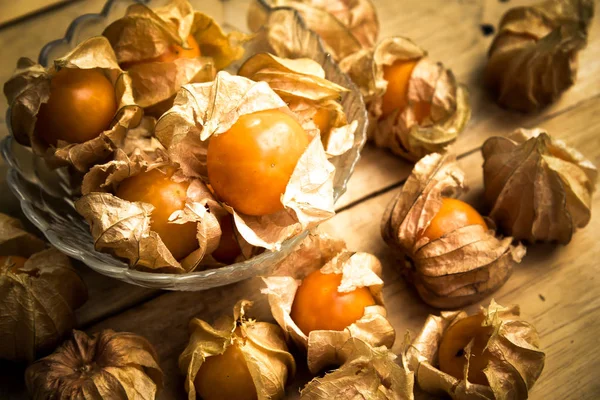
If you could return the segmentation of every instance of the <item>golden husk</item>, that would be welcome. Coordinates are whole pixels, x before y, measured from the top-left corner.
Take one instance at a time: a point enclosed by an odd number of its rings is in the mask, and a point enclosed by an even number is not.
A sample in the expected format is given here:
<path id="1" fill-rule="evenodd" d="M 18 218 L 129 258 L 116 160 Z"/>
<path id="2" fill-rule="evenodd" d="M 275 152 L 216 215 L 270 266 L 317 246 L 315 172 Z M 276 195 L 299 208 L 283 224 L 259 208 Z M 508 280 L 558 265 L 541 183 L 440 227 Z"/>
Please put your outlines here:
<path id="1" fill-rule="evenodd" d="M 310 59 L 290 59 L 280 58 L 268 53 L 259 53 L 248 59 L 239 69 L 238 75 L 246 77 L 254 81 L 262 81 L 267 82 L 273 91 L 281 97 L 302 122 L 306 126 L 313 122 L 317 113 L 326 113 L 326 127 L 320 134 L 326 152 L 329 157 L 341 155 L 353 147 L 354 140 L 354 133 L 358 125 L 357 121 L 348 122 L 340 102 L 341 94 L 349 90 L 326 79 L 324 70 L 318 63 Z M 319 129 L 316 125 L 311 129 Z"/>
<path id="2" fill-rule="evenodd" d="M 0 213 L 0 255 L 8 257 L 0 263 L 0 359 L 15 361 L 32 362 L 38 355 L 52 350 L 75 325 L 74 311 L 87 301 L 87 290 L 84 283 L 72 267 L 69 258 L 53 248 L 45 249 L 45 243 L 24 230 L 19 220 Z M 10 256 L 20 256 L 28 259 L 22 268 L 16 268 Z"/>
<path id="3" fill-rule="evenodd" d="M 143 337 L 132 333 L 104 330 L 90 337 L 81 331 L 73 330 L 73 337 L 62 344 L 53 354 L 37 361 L 27 368 L 25 378 L 28 390 L 34 400 L 43 400 L 51 398 L 70 400 L 94 400 L 119 399 L 154 400 L 162 387 L 163 375 L 156 352 L 150 342 Z"/>
<path id="4" fill-rule="evenodd" d="M 108 160 L 123 143 L 129 129 L 138 126 L 143 112 L 134 102 L 130 76 L 119 68 L 115 55 L 107 40 L 102 37 L 93 37 L 80 44 L 65 56 L 54 61 L 54 65 L 47 69 L 24 57 L 19 60 L 15 74 L 4 84 L 4 92 L 11 107 L 10 122 L 13 135 L 19 143 L 31 147 L 35 154 L 43 156 L 51 167 L 71 165 L 79 171 L 85 172 L 94 164 Z M 38 136 L 35 127 L 38 112 L 42 104 L 48 101 L 50 93 L 50 82 L 54 74 L 62 68 L 96 69 L 102 72 L 113 84 L 118 105 L 117 111 L 109 128 L 93 139 L 77 144 L 59 141 L 56 147 L 48 144 Z"/>
<path id="5" fill-rule="evenodd" d="M 186 177 L 199 178 L 209 183 L 206 165 L 208 145 L 211 136 L 221 134 L 230 129 L 240 116 L 264 110 L 277 109 L 299 119 L 287 106 L 285 102 L 272 90 L 266 82 L 255 82 L 240 76 L 233 76 L 224 71 L 220 71 L 214 82 L 185 85 L 179 92 L 171 109 L 159 119 L 155 131 L 157 137 L 167 149 L 170 159 L 179 164 Z M 314 134 L 308 147 L 299 160 L 282 197 L 282 203 L 285 209 L 276 213 L 259 217 L 242 214 L 224 204 L 225 208 L 234 215 L 234 223 L 242 238 L 251 245 L 278 251 L 282 242 L 306 229 L 311 228 L 334 215 L 333 196 L 333 179 L 335 168 L 328 160 L 317 130 L 311 130 L 306 123 L 302 125 L 309 135 Z"/>
<path id="6" fill-rule="evenodd" d="M 327 366 L 340 365 L 339 351 L 350 338 L 358 338 L 373 346 L 386 346 L 391 348 L 395 340 L 395 330 L 386 318 L 386 310 L 383 303 L 381 271 L 381 265 L 378 259 L 371 254 L 348 252 L 342 242 L 327 237 L 311 234 L 301 247 L 280 265 L 273 276 L 262 278 L 266 286 L 262 291 L 267 296 L 273 317 L 284 330 L 286 337 L 290 337 L 299 347 L 306 350 L 309 370 L 315 374 Z M 352 291 L 360 287 L 368 287 L 377 304 L 365 308 L 363 317 L 342 331 L 323 330 L 310 332 L 308 336 L 304 334 L 291 318 L 290 314 L 296 291 L 304 277 L 319 268 L 323 274 L 333 273 L 342 274 L 342 281 L 337 290 L 342 293 Z"/>
<path id="7" fill-rule="evenodd" d="M 340 68 L 350 76 L 360 89 L 366 103 L 369 119 L 368 137 L 378 146 L 388 148 L 394 153 L 415 162 L 427 154 L 435 152 L 443 152 L 457 137 L 465 127 L 470 117 L 471 111 L 467 88 L 457 83 L 452 72 L 440 63 L 435 63 L 428 59 L 425 51 L 408 39 L 401 37 L 393 37 L 382 40 L 373 50 L 363 50 L 348 56 L 340 62 Z M 403 110 L 398 110 L 387 116 L 382 118 L 382 97 L 385 93 L 388 85 L 383 72 L 384 67 L 403 61 L 417 62 L 409 78 L 407 94 L 407 107 Z M 430 114 L 419 123 L 414 110 L 415 104 L 430 104 Z"/>
<path id="8" fill-rule="evenodd" d="M 463 173 L 459 168 L 453 156 L 436 154 L 432 154 L 425 157 L 418 162 L 400 192 L 389 204 L 383 217 L 381 229 L 384 240 L 401 254 L 402 260 L 399 268 L 415 286 L 420 296 L 426 303 L 439 308 L 455 308 L 476 302 L 491 294 L 506 282 L 512 271 L 513 264 L 520 262 L 525 253 L 525 248 L 520 244 L 513 247 L 511 237 L 496 238 L 493 229 L 486 231 L 479 225 L 469 225 L 450 232 L 438 239 L 433 241 L 421 236 L 441 207 L 443 197 L 458 197 L 465 190 Z"/>
<path id="9" fill-rule="evenodd" d="M 296 365 L 293 356 L 288 352 L 283 333 L 279 327 L 271 323 L 256 321 L 246 317 L 246 310 L 252 306 L 252 301 L 242 300 L 235 305 L 233 312 L 233 317 L 223 317 L 212 326 L 204 321 L 197 318 L 191 320 L 189 326 L 191 335 L 188 345 L 179 358 L 179 366 L 182 373 L 186 375 L 185 386 L 189 400 L 197 399 L 194 383 L 195 378 L 206 359 L 212 356 L 217 356 L 224 353 L 228 347 L 234 345 L 239 346 L 252 378 L 259 400 L 280 399 L 285 396 L 285 385 L 295 374 Z"/>
<path id="10" fill-rule="evenodd" d="M 519 240 L 536 241 L 554 241 L 565 244 L 569 242 L 576 229 L 587 225 L 591 217 L 592 196 L 597 178 L 597 168 L 580 153 L 559 140 L 552 139 L 545 130 L 537 128 L 532 130 L 518 129 L 507 137 L 492 137 L 483 144 L 485 197 L 491 211 L 490 216 L 503 232 L 512 236 Z"/>
<path id="11" fill-rule="evenodd" d="M 488 53 L 488 63 L 485 70 L 485 81 L 493 92 L 501 106 L 525 112 L 535 111 L 553 102 L 574 83 L 577 70 L 577 53 L 587 44 L 587 30 L 594 12 L 594 0 L 548 0 L 533 6 L 512 8 L 503 16 L 496 36 Z"/>
<path id="12" fill-rule="evenodd" d="M 272 0 L 268 2 L 271 7 L 290 7 L 296 10 L 303 18 L 308 28 L 319 34 L 327 51 L 337 61 L 363 48 L 372 48 L 376 42 L 379 32 L 379 23 L 374 5 L 368 0 L 338 0 L 334 1 L 312 0 Z M 247 19 L 248 25 L 252 31 L 257 31 L 267 23 L 267 16 L 257 2 L 253 2 L 249 9 Z M 271 40 L 283 44 L 286 34 L 281 30 L 282 35 L 277 35 L 275 30 Z"/>
<path id="13" fill-rule="evenodd" d="M 526 399 L 529 391 L 539 377 L 544 366 L 545 355 L 539 348 L 538 334 L 534 327 L 520 318 L 519 306 L 506 307 L 500 306 L 493 299 L 487 308 L 481 307 L 480 313 L 484 315 L 482 326 L 493 327 L 493 333 L 487 344 L 487 351 L 491 352 L 489 362 L 484 372 L 491 386 L 469 383 L 465 371 L 465 379 L 460 380 L 437 369 L 437 352 L 441 341 L 448 328 L 458 321 L 467 317 L 464 311 L 442 312 L 440 316 L 429 315 L 423 328 L 405 352 L 409 367 L 414 373 L 415 379 L 420 388 L 430 393 L 438 395 L 446 394 L 455 400 L 490 399 Z M 464 350 L 467 360 L 470 355 L 469 346 Z"/>
<path id="14" fill-rule="evenodd" d="M 217 71 L 226 67 L 232 62 L 242 57 L 244 52 L 242 44 L 248 37 L 236 31 L 226 35 L 212 18 L 200 12 L 195 12 L 188 0 L 173 0 L 166 5 L 153 10 L 142 4 L 129 5 L 125 16 L 112 23 L 104 30 L 103 35 L 108 38 L 115 51 L 119 64 L 127 69 L 132 79 L 135 101 L 149 113 L 159 115 L 171 106 L 173 97 L 182 85 L 194 82 L 207 82 L 213 80 Z M 162 62 L 154 60 L 176 46 L 187 47 L 187 37 L 192 35 L 200 47 L 201 56 L 194 58 L 180 58 L 170 62 Z"/>
<path id="15" fill-rule="evenodd" d="M 221 229 L 217 218 L 227 213 L 216 201 L 202 180 L 183 177 L 181 173 L 176 172 L 171 179 L 177 181 L 190 180 L 184 209 L 174 212 L 170 217 L 170 221 L 175 224 L 197 222 L 197 231 L 198 249 L 179 261 L 174 258 L 157 233 L 150 229 L 151 215 L 154 208 L 151 204 L 142 202 L 130 202 L 114 195 L 119 183 L 128 178 L 153 169 L 161 170 L 171 165 L 166 157 L 153 158 L 137 150 L 130 157 L 119 150 L 115 160 L 105 164 L 94 166 L 84 177 L 82 185 L 82 197 L 76 201 L 75 207 L 91 226 L 91 231 L 96 250 L 109 252 L 119 257 L 127 259 L 131 268 L 155 272 L 181 273 L 190 272 L 202 266 L 219 264 L 210 258 L 204 258 L 217 248 L 221 237 Z"/>
<path id="16" fill-rule="evenodd" d="M 408 369 L 406 359 L 402 353 L 399 365 L 396 360 L 397 356 L 384 346 L 378 347 L 372 347 L 366 343 L 356 338 L 350 338 L 339 350 L 339 355 L 342 365 L 337 369 L 328 373 L 323 378 L 315 378 L 302 389 L 300 398 L 306 400 L 327 400 L 331 399 L 342 400 L 366 399 L 375 400 L 413 400 L 414 374 Z"/>

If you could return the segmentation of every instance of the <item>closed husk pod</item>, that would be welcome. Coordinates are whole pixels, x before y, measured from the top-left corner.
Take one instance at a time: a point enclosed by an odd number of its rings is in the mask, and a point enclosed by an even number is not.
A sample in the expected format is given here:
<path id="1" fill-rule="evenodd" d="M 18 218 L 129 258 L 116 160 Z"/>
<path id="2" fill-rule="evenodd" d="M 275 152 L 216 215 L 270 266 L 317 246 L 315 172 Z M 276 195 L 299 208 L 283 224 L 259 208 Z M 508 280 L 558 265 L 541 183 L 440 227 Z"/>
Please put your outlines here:
<path id="1" fill-rule="evenodd" d="M 476 315 L 468 316 L 464 311 L 442 312 L 440 316 L 429 315 L 423 328 L 406 351 L 406 358 L 410 369 L 414 372 L 415 380 L 421 389 L 436 395 L 446 394 L 456 400 L 479 399 L 508 399 L 512 400 L 527 399 L 529 391 L 541 374 L 545 360 L 545 354 L 540 350 L 538 334 L 534 327 L 520 318 L 519 306 L 504 307 L 492 301 L 488 308 L 482 307 Z M 443 372 L 440 367 L 454 374 Z M 455 354 L 447 354 L 450 349 Z"/>
<path id="2" fill-rule="evenodd" d="M 424 50 L 405 37 L 393 37 L 382 40 L 373 50 L 361 50 L 348 56 L 340 62 L 341 69 L 348 74 L 360 89 L 366 103 L 369 119 L 369 137 L 377 146 L 388 148 L 394 153 L 415 162 L 428 153 L 444 151 L 448 145 L 454 141 L 467 124 L 471 112 L 467 88 L 457 83 L 452 72 L 441 64 L 431 61 Z"/>
<path id="3" fill-rule="evenodd" d="M 136 150 L 130 157 L 119 150 L 115 159 L 108 163 L 95 166 L 83 177 L 82 196 L 75 204 L 77 210 L 90 224 L 96 250 L 109 252 L 128 261 L 131 268 L 152 272 L 184 273 L 192 271 L 202 266 L 219 265 L 209 255 L 218 247 L 221 237 L 219 218 L 229 213 L 217 203 L 210 191 L 201 180 L 187 178 L 175 167 L 161 151 L 148 154 Z M 143 200 L 132 200 L 132 191 L 143 196 Z M 159 209 L 149 202 L 157 200 L 164 209 Z M 174 209 L 170 215 L 164 214 L 167 207 Z M 166 205 L 163 199 L 171 200 Z M 129 186 L 121 191 L 124 184 Z"/>
<path id="4" fill-rule="evenodd" d="M 349 90 L 326 79 L 324 70 L 318 63 L 310 59 L 290 59 L 280 58 L 268 53 L 260 53 L 248 59 L 240 68 L 238 74 L 255 81 L 264 81 L 286 102 L 288 106 L 299 118 L 307 123 L 310 119 L 319 131 L 325 149 L 329 157 L 341 155 L 351 148 L 354 142 L 354 133 L 358 125 L 357 121 L 348 122 L 340 102 L 341 95 Z"/>
<path id="5" fill-rule="evenodd" d="M 577 53 L 587 44 L 587 31 L 594 12 L 594 0 L 548 0 L 533 6 L 512 8 L 503 16 L 496 36 L 488 52 L 488 63 L 485 70 L 485 81 L 496 97 L 499 104 L 504 107 L 526 112 L 534 111 L 552 103 L 567 89 L 574 83 L 577 70 Z"/>
<path id="6" fill-rule="evenodd" d="M 221 71 L 213 82 L 185 85 L 177 96 L 173 107 L 159 119 L 156 128 L 156 136 L 165 147 L 171 160 L 179 164 L 185 177 L 201 179 L 214 189 L 215 196 L 233 216 L 235 228 L 248 244 L 270 250 L 279 250 L 283 241 L 313 227 L 334 215 L 333 179 L 336 168 L 328 161 L 318 130 L 310 120 L 306 121 L 289 109 L 285 102 L 264 82 L 257 82 Z M 293 147 L 295 156 L 283 151 L 289 144 L 306 143 Z M 276 134 L 272 139 L 259 141 L 258 136 Z M 246 121 L 259 121 L 250 127 Z M 268 157 L 263 155 L 263 149 L 269 149 Z M 278 130 L 271 129 L 271 123 L 278 125 Z M 262 126 L 261 130 L 253 130 L 252 126 Z M 211 159 L 213 171 L 216 175 L 211 176 Z M 281 171 L 276 176 L 270 171 Z M 285 165 L 290 169 L 283 170 L 281 165 Z M 239 140 L 228 140 L 235 136 Z"/>
<path id="7" fill-rule="evenodd" d="M 86 172 L 92 165 L 110 160 L 116 149 L 123 145 L 128 130 L 139 125 L 143 110 L 135 104 L 130 76 L 121 70 L 109 42 L 103 37 L 93 37 L 83 42 L 65 56 L 55 60 L 53 65 L 47 69 L 25 58 L 19 60 L 15 74 L 4 84 L 4 92 L 11 107 L 10 126 L 15 139 L 21 144 L 31 147 L 34 153 L 43 157 L 51 167 L 72 166 L 79 171 Z M 80 85 L 90 84 L 94 83 L 93 91 L 82 91 L 78 96 L 64 91 L 79 90 Z"/>
<path id="8" fill-rule="evenodd" d="M 187 0 L 173 0 L 161 8 L 151 9 L 141 3 L 129 6 L 125 16 L 115 21 L 104 30 L 103 35 L 107 37 L 115 51 L 118 63 L 127 70 L 132 79 L 135 101 L 149 113 L 159 115 L 171 106 L 173 98 L 182 85 L 193 82 L 204 82 L 213 80 L 217 71 L 226 67 L 232 62 L 242 57 L 244 51 L 241 45 L 246 36 L 238 32 L 225 34 L 212 18 L 200 12 L 195 11 Z"/>
<path id="9" fill-rule="evenodd" d="M 381 264 L 375 256 L 367 253 L 356 253 L 346 250 L 344 243 L 323 235 L 311 234 L 302 244 L 299 249 L 279 265 L 274 276 L 262 278 L 266 286 L 262 291 L 267 297 L 273 316 L 288 336 L 302 349 L 306 351 L 309 370 L 314 373 L 330 366 L 339 366 L 342 362 L 339 351 L 350 338 L 357 338 L 373 346 L 385 346 L 391 348 L 395 340 L 395 330 L 386 318 L 386 310 L 383 303 L 381 271 Z M 351 313 L 354 319 L 338 329 L 324 329 L 315 326 L 327 325 L 348 319 Z M 318 309 L 310 306 L 313 299 L 321 304 Z M 365 295 L 372 300 L 366 306 L 362 306 Z M 346 297 L 338 304 L 335 300 L 342 296 Z M 311 277 L 312 290 L 306 284 Z M 298 299 L 302 291 L 303 300 Z M 327 278 L 319 279 L 319 275 Z"/>
<path id="10" fill-rule="evenodd" d="M 506 282 L 512 271 L 513 264 L 520 262 L 525 253 L 525 248 L 521 245 L 513 246 L 511 237 L 497 238 L 490 226 L 491 221 L 481 220 L 481 224 L 468 222 L 454 226 L 448 231 L 432 239 L 427 232 L 432 223 L 444 206 L 445 200 L 459 197 L 464 190 L 464 174 L 457 165 L 454 156 L 433 154 L 425 157 L 418 162 L 400 192 L 389 204 L 382 220 L 382 235 L 385 241 L 403 256 L 399 268 L 415 286 L 420 296 L 426 303 L 439 308 L 455 308 L 476 302 L 491 294 Z"/>
<path id="11" fill-rule="evenodd" d="M 325 400 L 334 399 L 345 400 L 362 399 L 385 400 L 413 400 L 414 374 L 409 370 L 403 353 L 399 362 L 397 356 L 385 347 L 372 347 L 359 339 L 351 338 L 339 350 L 339 355 L 342 365 L 337 369 L 328 373 L 324 376 L 312 380 L 302 389 L 300 398 L 306 400 Z"/>
<path id="12" fill-rule="evenodd" d="M 87 299 L 87 290 L 84 283 L 71 265 L 69 258 L 53 248 L 45 249 L 45 243 L 24 230 L 19 220 L 0 213 L 0 359 L 23 362 L 31 362 L 39 355 L 51 351 L 75 325 L 75 309 L 79 308 Z"/>
<path id="13" fill-rule="evenodd" d="M 303 18 L 308 27 L 320 36 L 326 49 L 337 62 L 349 55 L 364 48 L 372 48 L 376 42 L 379 32 L 379 23 L 375 7 L 370 0 L 339 0 L 333 1 L 311 0 L 256 0 L 251 3 L 247 17 L 248 25 L 252 31 L 257 31 L 266 23 L 268 19 L 261 1 L 272 7 L 289 7 L 295 9 Z M 275 41 L 284 41 L 285 33 L 281 38 L 273 37 Z"/>
<path id="14" fill-rule="evenodd" d="M 519 240 L 536 241 L 554 241 L 565 244 L 570 241 L 575 230 L 587 225 L 591 217 L 592 196 L 597 178 L 597 168 L 581 154 L 561 141 L 554 139 L 543 129 L 537 128 L 532 130 L 518 129 L 507 137 L 492 137 L 483 144 L 485 197 L 490 209 L 490 216 L 503 232 Z"/>
<path id="15" fill-rule="evenodd" d="M 163 375 L 156 352 L 151 343 L 142 336 L 126 332 L 115 332 L 109 329 L 95 334 L 91 337 L 83 332 L 74 330 L 72 338 L 66 341 L 52 354 L 35 362 L 26 369 L 25 378 L 28 390 L 34 400 L 58 399 L 71 400 L 99 400 L 114 399 L 137 400 L 154 400 L 162 387 Z"/>
<path id="16" fill-rule="evenodd" d="M 197 318 L 192 319 L 190 323 L 191 336 L 188 345 L 179 358 L 179 368 L 185 376 L 185 386 L 189 400 L 195 400 L 197 396 L 207 400 L 226 398 L 256 398 L 260 400 L 284 398 L 286 383 L 294 376 L 296 365 L 293 357 L 288 351 L 281 328 L 274 324 L 251 319 L 246 316 L 247 311 L 252 305 L 252 301 L 242 300 L 235 305 L 232 317 L 221 317 L 213 326 Z"/>

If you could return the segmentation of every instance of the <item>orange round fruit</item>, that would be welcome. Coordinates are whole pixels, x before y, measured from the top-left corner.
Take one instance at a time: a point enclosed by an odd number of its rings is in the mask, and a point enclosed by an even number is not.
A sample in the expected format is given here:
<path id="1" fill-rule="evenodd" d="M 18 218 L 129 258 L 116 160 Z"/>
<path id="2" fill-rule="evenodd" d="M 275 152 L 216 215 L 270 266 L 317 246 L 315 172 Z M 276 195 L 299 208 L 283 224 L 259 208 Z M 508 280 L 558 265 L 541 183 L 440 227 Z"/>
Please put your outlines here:
<path id="1" fill-rule="evenodd" d="M 420 237 L 426 237 L 431 241 L 436 240 L 454 230 L 470 225 L 481 225 L 486 231 L 488 228 L 486 222 L 480 214 L 471 206 L 463 201 L 451 198 L 442 198 L 442 206 L 438 212 L 431 221 L 429 225 Z"/>
<path id="2" fill-rule="evenodd" d="M 308 335 L 313 330 L 330 330 L 341 331 L 364 316 L 364 307 L 375 305 L 375 301 L 369 289 L 365 287 L 358 288 L 350 292 L 344 293 L 338 292 L 338 288 L 341 283 L 342 274 L 323 274 L 319 269 L 310 274 L 303 280 L 296 292 L 290 315 L 292 319 L 304 334 Z"/>
<path id="3" fill-rule="evenodd" d="M 241 116 L 229 130 L 219 135 L 211 137 L 208 147 L 207 164 L 209 181 L 218 197 L 237 211 L 249 215 L 260 216 L 274 213 L 283 209 L 281 198 L 299 159 L 309 144 L 308 136 L 302 127 L 294 118 L 279 110 L 265 110 Z"/>
<path id="4" fill-rule="evenodd" d="M 27 260 L 26 258 L 20 256 L 16 256 L 10 255 L 12 256 L 0 256 L 0 266 L 5 266 L 5 265 L 13 272 L 15 272 L 24 267 L 24 265 Z M 10 263 L 7 266 L 6 263 Z"/>
<path id="5" fill-rule="evenodd" d="M 386 91 L 382 98 L 382 117 L 384 118 L 390 115 L 396 110 L 402 111 L 408 106 L 408 88 L 410 78 L 418 60 L 411 60 L 407 61 L 401 60 L 389 65 L 383 66 L 384 78 L 388 83 Z M 417 122 L 420 123 L 430 114 L 430 103 L 426 102 L 419 102 L 413 105 L 413 109 Z"/>
<path id="6" fill-rule="evenodd" d="M 117 104 L 113 85 L 103 73 L 95 69 L 75 69 L 63 68 L 52 77 L 50 85 L 50 95 L 47 103 L 42 104 L 37 115 L 36 130 L 39 136 L 49 144 L 56 146 L 58 139 L 70 143 L 82 143 L 96 137 L 104 131 L 108 129 L 117 110 Z"/>
<path id="7" fill-rule="evenodd" d="M 184 258 L 199 247 L 196 235 L 197 231 L 197 224 L 192 222 L 181 224 L 169 223 L 169 217 L 173 212 L 184 209 L 189 183 L 185 182 L 176 182 L 170 179 L 176 169 L 170 168 L 165 172 L 157 168 L 126 179 L 120 183 L 116 192 L 116 196 L 128 201 L 149 203 L 155 207 L 151 215 L 150 229 L 156 232 L 175 259 L 179 260 Z"/>
<path id="8" fill-rule="evenodd" d="M 477 314 L 458 321 L 447 330 L 440 343 L 439 352 L 439 364 L 440 370 L 461 380 L 464 379 L 464 370 L 466 363 L 465 348 L 471 340 L 474 340 L 469 359 L 469 363 L 468 378 L 469 382 L 484 385 L 489 385 L 487 378 L 483 371 L 489 362 L 490 354 L 485 348 L 494 328 L 481 326 L 483 319 L 483 314 Z"/>
<path id="9" fill-rule="evenodd" d="M 223 354 L 215 356 L 208 357 L 199 370 L 194 381 L 197 394 L 204 400 L 221 400 L 225 399 L 248 400 L 255 400 L 258 398 L 255 386 L 242 352 L 238 344 L 234 343 L 227 348 Z"/>
<path id="10" fill-rule="evenodd" d="M 234 231 L 233 218 L 231 214 L 228 214 L 218 220 L 221 228 L 221 237 L 218 248 L 211 253 L 214 259 L 225 264 L 232 264 L 241 253 L 241 249 L 237 240 L 236 239 Z"/>
<path id="11" fill-rule="evenodd" d="M 322 137 L 325 133 L 329 131 L 331 123 L 330 112 L 324 108 L 319 108 L 313 117 L 313 121 L 320 131 Z"/>

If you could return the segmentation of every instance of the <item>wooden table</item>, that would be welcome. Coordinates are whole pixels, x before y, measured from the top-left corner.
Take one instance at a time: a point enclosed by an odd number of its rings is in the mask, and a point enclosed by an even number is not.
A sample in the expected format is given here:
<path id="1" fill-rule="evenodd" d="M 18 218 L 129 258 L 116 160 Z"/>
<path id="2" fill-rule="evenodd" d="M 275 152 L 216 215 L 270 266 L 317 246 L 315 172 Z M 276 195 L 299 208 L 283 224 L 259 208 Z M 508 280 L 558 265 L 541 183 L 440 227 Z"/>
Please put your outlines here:
<path id="1" fill-rule="evenodd" d="M 381 20 L 381 37 L 395 34 L 408 36 L 428 50 L 432 59 L 443 61 L 470 90 L 473 113 L 471 121 L 454 146 L 472 189 L 466 199 L 479 205 L 482 186 L 480 145 L 490 136 L 507 134 L 517 127 L 543 127 L 556 137 L 579 149 L 596 164 L 600 165 L 600 23 L 597 17 L 592 23 L 588 46 L 580 55 L 577 83 L 550 107 L 536 114 L 524 115 L 503 110 L 494 104 L 482 89 L 481 76 L 491 38 L 483 34 L 482 24 L 497 24 L 501 15 L 510 7 L 531 1 L 463 0 L 375 0 Z M 600 230 L 600 217 L 594 215 L 589 225 L 576 234 L 568 246 L 535 245 L 529 247 L 527 257 L 516 268 L 510 280 L 493 296 L 501 304 L 520 304 L 524 316 L 537 327 L 541 337 L 541 346 L 546 352 L 546 367 L 530 395 L 534 399 L 600 399 L 600 348 L 596 343 L 600 330 L 600 266 L 600 247 L 596 235 Z M 97 274 L 82 265 L 77 265 L 89 288 L 90 300 L 78 312 L 79 328 L 91 333 L 107 328 L 138 333 L 149 339 L 157 349 L 166 378 L 166 386 L 159 399 L 184 399 L 183 378 L 177 369 L 177 358 L 188 340 L 187 324 L 191 317 L 197 316 L 210 321 L 222 314 L 229 314 L 232 306 L 240 297 L 257 301 L 256 313 L 262 318 L 271 318 L 264 300 L 257 290 L 257 282 L 250 281 L 203 292 L 180 293 L 155 291 L 127 285 Z M 381 238 L 379 231 L 380 215 L 409 173 L 412 165 L 392 156 L 389 152 L 367 145 L 346 193 L 337 204 L 337 215 L 323 225 L 323 229 L 344 238 L 351 249 L 370 252 L 378 256 L 384 265 L 385 297 L 390 318 L 400 337 L 407 330 L 418 332 L 428 313 L 438 312 L 421 302 L 414 290 L 403 281 L 395 268 L 396 260 Z M 4 82 L 10 75 L 18 56 L 35 57 L 44 43 L 59 36 L 73 18 L 82 13 L 99 11 L 104 0 L 88 0 L 45 12 L 0 30 L 0 47 L 3 51 L 3 62 L 0 66 L 0 81 Z M 0 398 L 27 398 L 22 385 L 22 372 L 6 367 L 0 385 Z M 19 216 L 18 204 L 7 192 L 5 182 L 1 178 L 0 210 Z M 306 381 L 306 373 L 300 372 L 301 378 L 288 391 L 290 398 L 297 398 L 297 388 Z M 600 211 L 600 196 L 597 191 L 594 200 L 594 214 Z M 6 103 L 3 97 L 0 101 L 0 119 L 5 113 Z M 6 127 L 0 123 L 0 136 L 6 135 Z M 399 339 L 393 349 L 399 352 L 401 344 Z M 467 311 L 475 311 L 479 305 L 472 305 Z"/>

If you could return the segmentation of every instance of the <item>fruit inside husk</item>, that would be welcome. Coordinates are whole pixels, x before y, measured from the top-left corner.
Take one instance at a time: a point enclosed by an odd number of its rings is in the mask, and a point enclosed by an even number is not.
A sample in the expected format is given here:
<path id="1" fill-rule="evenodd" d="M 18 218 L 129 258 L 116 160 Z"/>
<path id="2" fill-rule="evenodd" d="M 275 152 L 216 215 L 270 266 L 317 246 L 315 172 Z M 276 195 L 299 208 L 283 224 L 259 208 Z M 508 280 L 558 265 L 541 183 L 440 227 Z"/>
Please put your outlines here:
<path id="1" fill-rule="evenodd" d="M 440 370 L 460 380 L 464 379 L 465 366 L 467 362 L 467 356 L 465 349 L 472 341 L 472 345 L 469 350 L 469 366 L 467 380 L 472 383 L 483 385 L 489 385 L 487 377 L 483 372 L 489 361 L 490 354 L 486 349 L 487 344 L 493 332 L 493 327 L 489 326 L 481 326 L 484 319 L 484 314 L 477 314 L 460 320 L 448 328 L 443 337 L 440 343 L 439 352 L 439 364 Z"/>
<path id="2" fill-rule="evenodd" d="M 392 64 L 383 66 L 383 70 L 384 80 L 387 81 L 387 87 L 385 92 L 382 97 L 382 112 L 381 117 L 384 118 L 389 116 L 397 110 L 400 113 L 405 110 L 408 105 L 408 97 L 409 83 L 413 71 L 419 60 L 398 60 Z M 418 102 L 411 105 L 415 114 L 416 121 L 420 123 L 430 114 L 431 104 L 427 102 Z"/>
<path id="3" fill-rule="evenodd" d="M 241 249 L 234 232 L 234 224 L 232 214 L 228 214 L 218 219 L 221 230 L 221 235 L 218 247 L 211 254 L 216 261 L 226 264 L 232 264 L 241 253 Z"/>
<path id="4" fill-rule="evenodd" d="M 162 169 L 156 168 L 126 179 L 121 182 L 115 194 L 120 198 L 128 201 L 149 203 L 155 207 L 152 212 L 150 229 L 156 232 L 176 260 L 184 258 L 199 247 L 197 236 L 197 224 L 192 222 L 181 224 L 169 222 L 169 218 L 173 212 L 184 209 L 189 183 L 185 182 L 175 182 L 171 178 L 176 170 L 173 168 Z"/>
<path id="5" fill-rule="evenodd" d="M 342 293 L 338 291 L 342 278 L 342 274 L 329 273 L 324 275 L 319 269 L 306 276 L 296 292 L 290 315 L 292 319 L 305 335 L 316 330 L 326 330 L 341 331 L 363 317 L 365 307 L 372 306 L 376 304 L 374 299 L 368 287 L 360 287 L 348 292 Z"/>
<path id="6" fill-rule="evenodd" d="M 95 69 L 63 68 L 52 77 L 50 84 L 50 95 L 47 103 L 42 104 L 37 115 L 36 130 L 39 135 L 47 144 L 56 145 L 59 140 L 71 143 L 82 143 L 95 138 L 101 133 L 109 128 L 111 122 L 117 110 L 117 104 L 114 87 L 107 77 L 101 72 Z"/>
<path id="7" fill-rule="evenodd" d="M 241 116 L 229 130 L 221 134 L 211 137 L 208 147 L 207 161 L 208 177 L 211 185 L 219 198 L 238 212 L 249 215 L 260 216 L 274 213 L 284 209 L 281 199 L 298 161 L 308 146 L 309 142 L 308 135 L 296 120 L 284 112 L 277 110 L 264 110 Z"/>
<path id="8" fill-rule="evenodd" d="M 455 230 L 470 225 L 480 225 L 486 230 L 488 229 L 487 225 L 482 216 L 471 206 L 467 203 L 457 199 L 451 198 L 442 198 L 442 205 L 440 209 L 430 222 L 428 226 L 420 237 L 427 237 L 430 241 L 434 241 Z"/>

